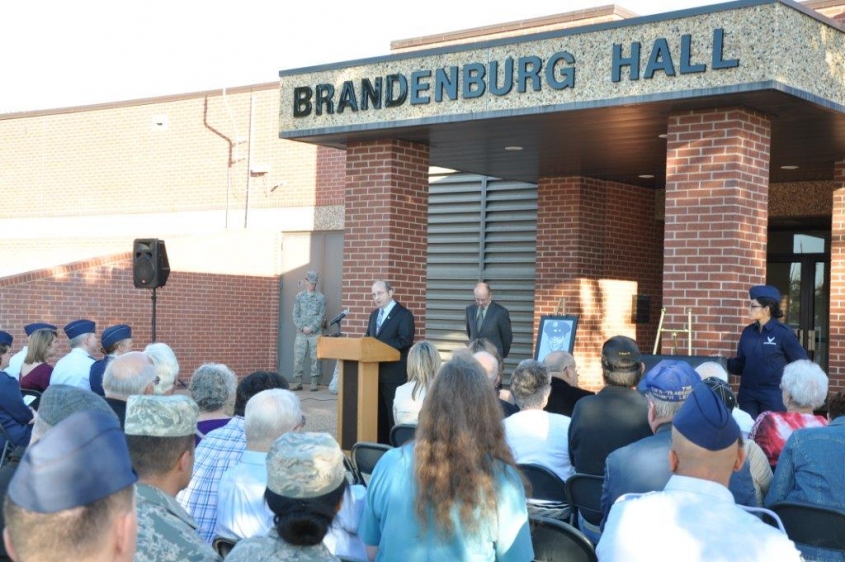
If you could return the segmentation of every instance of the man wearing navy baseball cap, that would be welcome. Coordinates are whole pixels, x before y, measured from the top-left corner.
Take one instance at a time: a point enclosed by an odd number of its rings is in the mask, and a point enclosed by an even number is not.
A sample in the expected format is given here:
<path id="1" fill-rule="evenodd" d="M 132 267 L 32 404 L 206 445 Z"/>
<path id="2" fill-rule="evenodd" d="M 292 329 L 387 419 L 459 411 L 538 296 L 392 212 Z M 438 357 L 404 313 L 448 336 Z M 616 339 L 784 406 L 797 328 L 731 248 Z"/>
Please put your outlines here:
<path id="1" fill-rule="evenodd" d="M 799 561 L 802 557 L 784 532 L 764 523 L 756 516 L 737 506 L 727 486 L 731 473 L 741 467 L 745 459 L 740 429 L 723 402 L 706 384 L 698 383 L 674 417 L 669 462 L 672 474 L 663 491 L 623 496 L 612 508 L 597 550 L 598 558 L 604 562 L 668 561 L 757 560 Z"/>
<path id="2" fill-rule="evenodd" d="M 125 438 L 115 417 L 100 411 L 87 410 L 73 414 L 47 431 L 41 439 L 27 450 L 10 484 L 4 506 L 5 520 L 4 541 L 11 558 L 19 562 L 57 562 L 69 560 L 131 561 L 135 554 L 137 527 L 134 490 L 137 477 L 133 469 Z"/>
<path id="3" fill-rule="evenodd" d="M 89 390 L 91 389 L 89 377 L 92 364 L 96 361 L 93 355 L 99 351 L 99 343 L 96 333 L 96 323 L 90 320 L 82 319 L 67 324 L 63 329 L 70 343 L 71 351 L 56 363 L 51 378 L 51 384 L 65 384 Z"/>

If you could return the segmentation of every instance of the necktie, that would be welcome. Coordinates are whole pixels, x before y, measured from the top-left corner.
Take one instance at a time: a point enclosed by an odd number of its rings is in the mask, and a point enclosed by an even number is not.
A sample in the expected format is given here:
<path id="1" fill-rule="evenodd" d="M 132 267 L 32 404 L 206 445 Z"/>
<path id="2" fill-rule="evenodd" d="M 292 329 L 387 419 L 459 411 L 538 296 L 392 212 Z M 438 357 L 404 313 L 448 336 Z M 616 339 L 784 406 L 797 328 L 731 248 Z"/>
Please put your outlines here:
<path id="1" fill-rule="evenodd" d="M 486 308 L 479 307 L 477 317 L 477 330 L 480 331 L 483 324 Z"/>
<path id="2" fill-rule="evenodd" d="M 380 309 L 379 312 L 377 319 L 376 329 L 376 333 L 377 335 L 380 331 L 384 317 L 384 309 Z"/>

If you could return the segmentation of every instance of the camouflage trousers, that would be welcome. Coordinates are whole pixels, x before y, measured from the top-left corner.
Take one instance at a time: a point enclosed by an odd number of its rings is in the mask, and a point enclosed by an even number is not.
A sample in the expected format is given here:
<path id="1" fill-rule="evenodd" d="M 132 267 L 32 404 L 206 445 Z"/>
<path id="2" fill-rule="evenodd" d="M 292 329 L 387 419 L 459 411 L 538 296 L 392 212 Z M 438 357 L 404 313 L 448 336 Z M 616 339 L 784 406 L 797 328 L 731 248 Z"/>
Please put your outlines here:
<path id="1" fill-rule="evenodd" d="M 317 356 L 317 345 L 320 335 L 316 334 L 312 334 L 308 335 L 298 332 L 295 340 L 294 351 L 294 376 L 296 384 L 302 384 L 303 376 L 303 366 L 305 355 L 310 353 L 311 375 L 311 383 L 312 387 L 319 385 L 321 374 L 321 363 Z"/>

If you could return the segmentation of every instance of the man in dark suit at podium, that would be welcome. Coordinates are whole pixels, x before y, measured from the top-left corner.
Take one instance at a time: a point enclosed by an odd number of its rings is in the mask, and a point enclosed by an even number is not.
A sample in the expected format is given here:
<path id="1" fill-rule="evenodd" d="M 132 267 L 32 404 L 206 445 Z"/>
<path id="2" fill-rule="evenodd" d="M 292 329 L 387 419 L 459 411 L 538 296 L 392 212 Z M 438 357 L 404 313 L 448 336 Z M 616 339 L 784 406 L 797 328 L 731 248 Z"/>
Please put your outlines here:
<path id="1" fill-rule="evenodd" d="M 370 315 L 365 336 L 373 337 L 400 351 L 400 360 L 393 362 L 383 362 L 379 364 L 378 442 L 388 444 L 390 431 L 394 423 L 392 411 L 396 389 L 407 381 L 407 358 L 408 352 L 413 343 L 415 333 L 414 316 L 410 311 L 393 299 L 393 286 L 387 281 L 378 280 L 372 285 L 372 297 L 377 307 Z"/>
<path id="2" fill-rule="evenodd" d="M 482 338 L 490 340 L 497 348 L 502 359 L 507 358 L 512 342 L 512 332 L 510 316 L 507 309 L 492 300 L 492 290 L 486 282 L 479 282 L 474 289 L 475 304 L 466 307 L 466 331 L 470 341 Z"/>

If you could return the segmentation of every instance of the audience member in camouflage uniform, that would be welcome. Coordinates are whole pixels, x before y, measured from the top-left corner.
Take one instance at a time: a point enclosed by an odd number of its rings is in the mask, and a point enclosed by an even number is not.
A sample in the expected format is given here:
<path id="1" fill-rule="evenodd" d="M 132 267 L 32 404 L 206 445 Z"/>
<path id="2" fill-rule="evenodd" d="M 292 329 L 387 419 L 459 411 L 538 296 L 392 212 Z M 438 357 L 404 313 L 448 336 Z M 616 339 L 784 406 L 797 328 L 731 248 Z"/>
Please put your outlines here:
<path id="1" fill-rule="evenodd" d="M 181 395 L 165 396 L 134 395 L 129 397 L 124 428 L 133 464 L 140 478 L 137 488 L 138 535 L 135 562 L 192 562 L 221 561 L 220 556 L 196 533 L 196 525 L 192 518 L 177 502 L 174 496 L 188 485 L 192 473 L 194 457 L 194 435 L 197 427 L 198 407 L 190 398 Z"/>
<path id="2" fill-rule="evenodd" d="M 319 280 L 319 273 L 312 271 L 308 271 L 305 279 L 307 288 L 296 295 L 294 304 L 293 319 L 297 332 L 294 348 L 294 369 L 295 383 L 290 390 L 302 390 L 304 354 L 310 353 L 311 372 L 311 391 L 318 390 L 321 374 L 321 366 L 317 356 L 316 348 L 324 320 L 326 309 L 326 300 L 324 295 L 316 290 L 316 285 Z"/>
<path id="3" fill-rule="evenodd" d="M 245 539 L 239 542 L 227 557 L 228 562 L 252 562 L 260 560 L 287 560 L 305 562 L 339 561 L 322 543 L 342 502 L 343 495 L 348 485 L 342 452 L 333 438 L 325 433 L 290 432 L 283 435 L 272 445 L 266 459 L 268 479 L 265 495 L 268 506 L 276 514 L 275 527 L 264 536 Z"/>

